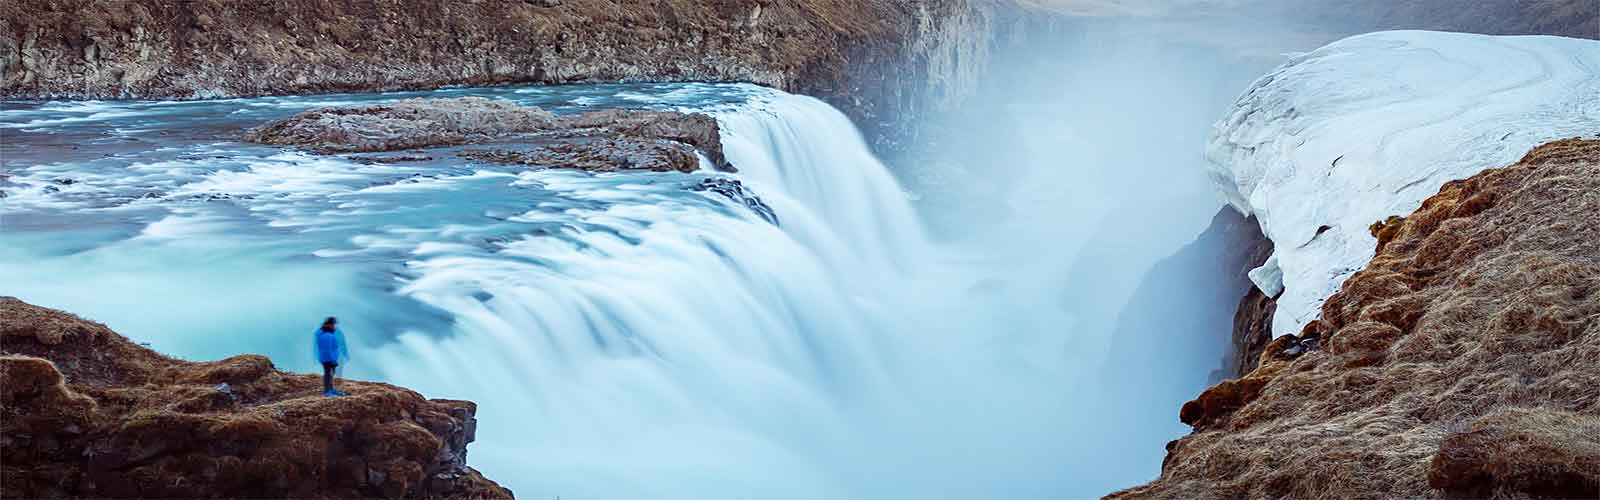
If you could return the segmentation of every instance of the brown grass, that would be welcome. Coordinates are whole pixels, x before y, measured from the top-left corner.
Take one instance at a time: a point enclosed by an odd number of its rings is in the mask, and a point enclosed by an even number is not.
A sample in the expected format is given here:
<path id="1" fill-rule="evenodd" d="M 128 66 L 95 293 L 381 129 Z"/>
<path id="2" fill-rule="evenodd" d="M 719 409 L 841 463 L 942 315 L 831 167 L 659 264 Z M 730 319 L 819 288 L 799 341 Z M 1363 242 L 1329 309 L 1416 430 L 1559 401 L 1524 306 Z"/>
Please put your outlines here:
<path id="1" fill-rule="evenodd" d="M 1600 314 L 1600 141 L 1572 139 L 1540 146 L 1515 165 L 1447 184 L 1411 216 L 1375 224 L 1379 254 L 1324 304 L 1322 318 L 1297 335 L 1275 339 L 1262 356 L 1260 367 L 1242 379 L 1218 384 L 1184 407 L 1181 418 L 1195 426 L 1195 433 L 1174 443 L 1157 481 L 1113 494 L 1111 498 L 1600 498 Z"/>
<path id="2" fill-rule="evenodd" d="M 58 311 L 29 305 L 14 298 L 0 296 L 0 455 L 0 473 L 6 497 L 298 497 L 302 498 L 407 497 L 507 498 L 510 493 L 465 467 L 465 445 L 473 439 L 475 404 L 463 401 L 429 400 L 412 391 L 384 384 L 340 381 L 349 397 L 321 398 L 321 377 L 280 372 L 263 356 L 247 355 L 200 363 L 172 359 L 132 343 L 104 326 Z"/>

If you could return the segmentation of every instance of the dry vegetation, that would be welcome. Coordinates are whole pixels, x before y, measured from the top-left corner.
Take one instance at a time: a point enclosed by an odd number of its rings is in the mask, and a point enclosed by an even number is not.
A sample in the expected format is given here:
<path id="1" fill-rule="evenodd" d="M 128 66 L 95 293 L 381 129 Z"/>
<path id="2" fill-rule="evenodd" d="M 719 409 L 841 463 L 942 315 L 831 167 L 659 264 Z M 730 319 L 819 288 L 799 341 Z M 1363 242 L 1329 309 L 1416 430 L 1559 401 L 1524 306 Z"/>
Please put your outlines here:
<path id="1" fill-rule="evenodd" d="M 1412 215 L 1373 225 L 1379 241 L 1377 257 L 1324 304 L 1323 317 L 1298 335 L 1275 339 L 1262 356 L 1260 367 L 1242 379 L 1220 383 L 1183 407 L 1181 418 L 1196 431 L 1171 445 L 1160 477 L 1150 484 L 1113 494 L 1111 498 L 1600 498 L 1600 141 L 1572 139 L 1540 146 L 1518 164 L 1447 184 Z"/>
<path id="2" fill-rule="evenodd" d="M 414 392 L 385 384 L 342 382 L 349 397 L 321 398 L 320 376 L 281 373 L 265 357 L 249 355 L 202 363 L 174 360 L 131 342 L 103 326 L 59 311 L 33 306 L 9 297 L 0 297 L 0 455 L 0 480 L 7 498 L 65 497 L 295 498 L 509 498 L 509 492 L 465 466 L 465 447 L 473 438 L 475 404 L 464 401 L 428 400 Z"/>

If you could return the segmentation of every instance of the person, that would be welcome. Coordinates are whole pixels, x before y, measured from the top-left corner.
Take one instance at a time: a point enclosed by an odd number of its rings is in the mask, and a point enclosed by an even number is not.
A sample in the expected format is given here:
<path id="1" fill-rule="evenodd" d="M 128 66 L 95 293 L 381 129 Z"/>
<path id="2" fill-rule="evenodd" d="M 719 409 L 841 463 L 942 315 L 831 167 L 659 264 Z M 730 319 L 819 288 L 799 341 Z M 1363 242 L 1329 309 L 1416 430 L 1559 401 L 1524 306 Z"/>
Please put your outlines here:
<path id="1" fill-rule="evenodd" d="M 324 368 L 324 395 L 329 397 L 343 395 L 345 392 L 334 389 L 333 380 L 337 369 L 348 357 L 348 351 L 342 331 L 337 328 L 337 319 L 329 316 L 314 333 L 314 345 L 317 358 Z"/>

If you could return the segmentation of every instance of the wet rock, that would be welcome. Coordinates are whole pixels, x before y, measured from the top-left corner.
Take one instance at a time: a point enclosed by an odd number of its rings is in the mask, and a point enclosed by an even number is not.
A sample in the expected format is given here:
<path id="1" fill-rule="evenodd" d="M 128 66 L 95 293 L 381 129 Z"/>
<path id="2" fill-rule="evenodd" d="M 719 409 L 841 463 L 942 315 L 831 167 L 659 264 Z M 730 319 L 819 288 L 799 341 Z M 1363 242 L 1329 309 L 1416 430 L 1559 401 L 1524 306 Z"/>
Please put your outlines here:
<path id="1" fill-rule="evenodd" d="M 389 151 L 520 138 L 541 145 L 522 151 L 506 149 L 467 152 L 462 156 L 485 161 L 598 171 L 636 170 L 691 171 L 698 168 L 697 152 L 703 154 L 718 170 L 735 171 L 723 154 L 717 120 L 707 115 L 665 111 L 611 109 L 560 118 L 540 108 L 521 106 L 502 100 L 469 97 L 448 99 L 410 99 L 387 105 L 315 109 L 269 123 L 246 132 L 247 141 L 299 147 L 321 153 Z M 424 154 L 351 156 L 352 160 L 364 163 L 384 163 L 432 159 Z"/>
<path id="2" fill-rule="evenodd" d="M 692 146 L 705 154 L 716 169 L 729 172 L 736 171 L 725 157 L 722 148 L 719 125 L 713 117 L 707 115 L 665 111 L 611 109 L 590 112 L 562 119 L 559 124 L 572 133 L 595 133 L 618 136 L 668 140 Z"/>
<path id="3" fill-rule="evenodd" d="M 471 97 L 448 99 L 409 99 L 386 105 L 324 108 L 303 112 L 248 131 L 244 139 L 257 143 L 300 147 L 323 153 L 392 151 L 413 148 L 487 141 L 516 133 L 541 131 L 552 128 L 556 120 L 555 116 L 539 108 L 518 106 L 508 101 Z"/>
<path id="4" fill-rule="evenodd" d="M 1272 339 L 1271 328 L 1276 309 L 1276 301 L 1252 285 L 1240 300 L 1234 316 L 1234 325 L 1230 342 L 1230 349 L 1223 365 L 1223 377 L 1238 377 L 1248 373 L 1259 366 L 1260 358 L 1266 346 Z"/>
<path id="5" fill-rule="evenodd" d="M 694 149 L 684 144 L 661 140 L 649 140 L 629 138 L 587 139 L 563 140 L 523 150 L 499 149 L 462 151 L 459 156 L 470 159 L 503 164 L 518 164 L 541 168 L 568 168 L 594 172 L 637 171 L 668 171 L 691 172 L 698 169 L 698 158 Z"/>
<path id="6" fill-rule="evenodd" d="M 429 161 L 433 160 L 432 156 L 417 154 L 403 154 L 399 155 L 360 155 L 347 157 L 348 159 L 357 163 L 368 165 L 381 164 L 386 164 Z"/>
<path id="7" fill-rule="evenodd" d="M 738 180 L 722 178 L 709 178 L 703 180 L 692 188 L 697 191 L 704 191 L 718 194 L 743 205 L 768 222 L 774 225 L 778 225 L 779 221 L 773 210 Z"/>

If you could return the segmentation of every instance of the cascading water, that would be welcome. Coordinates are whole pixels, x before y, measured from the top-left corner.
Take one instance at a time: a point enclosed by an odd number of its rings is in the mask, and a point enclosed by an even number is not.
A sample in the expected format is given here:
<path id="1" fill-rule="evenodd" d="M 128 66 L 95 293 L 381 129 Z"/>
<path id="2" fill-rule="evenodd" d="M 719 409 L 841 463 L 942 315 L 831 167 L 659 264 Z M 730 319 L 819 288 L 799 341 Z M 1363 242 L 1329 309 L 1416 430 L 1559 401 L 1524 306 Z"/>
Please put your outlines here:
<path id="1" fill-rule="evenodd" d="M 416 165 L 375 165 L 217 140 L 214 133 L 316 105 L 407 97 L 416 94 L 8 107 L 6 204 L 0 227 L 0 291 L 84 314 L 171 354 L 208 358 L 248 352 L 267 353 L 282 367 L 311 372 L 303 335 L 322 315 L 339 314 L 358 349 L 349 375 L 389 381 L 437 397 L 473 399 L 481 406 L 471 463 L 525 498 L 917 498 L 1072 497 L 1100 493 L 1153 472 L 1097 470 L 1094 455 L 1116 445 L 1115 426 L 1093 415 L 1096 353 L 1072 350 L 1069 319 L 1038 281 L 954 249 L 929 244 L 905 195 L 844 116 L 817 100 L 750 86 L 668 85 L 446 90 L 431 95 L 490 95 L 562 110 L 591 104 L 674 107 L 712 112 L 722 125 L 726 155 L 782 222 L 775 226 L 735 201 L 685 188 L 714 173 L 601 175 L 555 170 L 528 171 L 462 163 L 446 151 Z M 68 153 L 49 144 L 53 137 L 78 141 L 83 150 Z M 173 122 L 189 130 L 174 140 Z"/>

